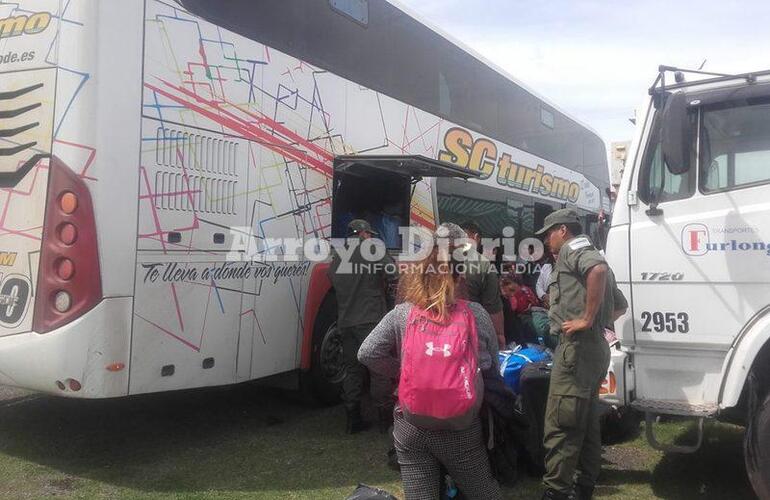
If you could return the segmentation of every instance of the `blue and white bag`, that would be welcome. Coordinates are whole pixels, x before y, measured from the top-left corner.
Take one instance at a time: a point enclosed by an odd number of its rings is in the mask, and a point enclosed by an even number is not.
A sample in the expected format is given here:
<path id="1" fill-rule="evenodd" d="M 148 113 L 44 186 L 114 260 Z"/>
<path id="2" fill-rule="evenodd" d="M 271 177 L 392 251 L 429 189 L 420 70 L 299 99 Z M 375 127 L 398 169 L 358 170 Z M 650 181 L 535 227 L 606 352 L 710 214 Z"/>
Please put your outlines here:
<path id="1" fill-rule="evenodd" d="M 550 352 L 542 346 L 530 345 L 526 346 L 518 346 L 515 350 L 501 351 L 498 353 L 500 368 L 500 373 L 506 383 L 515 393 L 519 394 L 519 385 L 522 368 L 529 363 L 545 361 L 550 361 L 552 358 Z"/>

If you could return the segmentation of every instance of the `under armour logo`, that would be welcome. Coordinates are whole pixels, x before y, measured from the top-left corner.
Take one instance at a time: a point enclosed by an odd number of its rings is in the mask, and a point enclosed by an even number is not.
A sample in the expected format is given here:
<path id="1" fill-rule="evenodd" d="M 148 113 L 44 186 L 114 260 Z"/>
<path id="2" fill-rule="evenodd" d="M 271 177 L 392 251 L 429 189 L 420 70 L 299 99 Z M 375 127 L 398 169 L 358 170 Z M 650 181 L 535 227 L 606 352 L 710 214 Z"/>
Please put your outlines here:
<path id="1" fill-rule="evenodd" d="M 442 352 L 444 357 L 449 357 L 451 354 L 451 344 L 444 344 L 442 350 L 435 347 L 433 342 L 426 342 L 426 349 L 425 353 L 429 356 L 433 356 L 434 352 Z"/>

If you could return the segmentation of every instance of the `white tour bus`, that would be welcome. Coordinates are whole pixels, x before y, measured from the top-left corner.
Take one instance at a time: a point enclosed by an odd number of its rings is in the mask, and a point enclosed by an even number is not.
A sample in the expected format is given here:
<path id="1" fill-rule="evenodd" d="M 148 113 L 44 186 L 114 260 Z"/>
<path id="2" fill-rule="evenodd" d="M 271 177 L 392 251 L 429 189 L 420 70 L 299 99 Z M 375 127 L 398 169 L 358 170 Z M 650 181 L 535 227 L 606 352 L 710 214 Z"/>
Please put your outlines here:
<path id="1" fill-rule="evenodd" d="M 344 215 L 357 212 L 398 216 L 402 223 L 434 228 L 438 220 L 479 219 L 487 237 L 499 236 L 503 226 L 515 227 L 520 238 L 529 236 L 551 210 L 568 204 L 579 208 L 589 229 L 601 208 L 608 208 L 605 146 L 597 135 L 512 79 L 391 2 L 380 0 L 181 0 L 112 1 L 2 0 L 0 4 L 0 383 L 69 397 L 100 398 L 236 383 L 281 374 L 305 374 L 321 397 L 334 398 L 341 375 L 334 294 L 324 272 L 328 265 L 304 261 L 252 262 L 232 258 L 234 239 L 245 226 L 254 236 L 243 254 L 282 253 L 266 243 L 281 238 L 326 238 L 344 234 Z"/>
<path id="2" fill-rule="evenodd" d="M 716 418 L 747 426 L 744 445 L 748 473 L 757 494 L 764 499 L 770 498 L 770 82 L 770 71 L 735 76 L 680 70 L 663 66 L 650 92 L 650 102 L 646 113 L 638 117 L 637 133 L 620 189 L 607 244 L 607 256 L 630 303 L 629 313 L 617 323 L 625 354 L 616 353 L 610 378 L 613 386 L 612 402 L 631 405 L 647 414 L 647 435 L 651 443 L 665 451 L 694 452 L 701 444 L 704 418 Z M 687 445 L 665 445 L 657 442 L 653 430 L 654 415 L 690 416 L 699 420 L 697 442 Z"/>

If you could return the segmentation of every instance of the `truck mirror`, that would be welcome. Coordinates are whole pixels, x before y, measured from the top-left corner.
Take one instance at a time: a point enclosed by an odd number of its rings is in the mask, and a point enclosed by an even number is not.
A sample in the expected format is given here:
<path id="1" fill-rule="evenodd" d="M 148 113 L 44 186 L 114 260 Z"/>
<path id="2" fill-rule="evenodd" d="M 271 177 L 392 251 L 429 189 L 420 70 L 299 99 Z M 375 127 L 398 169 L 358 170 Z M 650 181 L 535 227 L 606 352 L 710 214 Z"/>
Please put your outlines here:
<path id="1" fill-rule="evenodd" d="M 690 151 L 691 147 L 690 124 L 688 113 L 686 96 L 684 92 L 677 92 L 670 95 L 665 103 L 662 114 L 662 140 L 661 145 L 663 154 L 663 158 L 668 169 L 673 175 L 679 175 L 688 171 L 690 167 Z"/>

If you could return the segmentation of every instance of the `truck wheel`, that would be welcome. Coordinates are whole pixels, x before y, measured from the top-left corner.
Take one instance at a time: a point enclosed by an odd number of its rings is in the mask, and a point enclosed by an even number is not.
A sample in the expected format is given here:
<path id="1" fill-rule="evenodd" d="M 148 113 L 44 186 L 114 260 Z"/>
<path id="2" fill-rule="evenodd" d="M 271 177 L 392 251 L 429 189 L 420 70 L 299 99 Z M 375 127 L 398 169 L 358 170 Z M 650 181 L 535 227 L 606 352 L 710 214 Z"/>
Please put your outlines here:
<path id="1" fill-rule="evenodd" d="M 755 491 L 761 500 L 770 500 L 770 394 L 768 394 L 757 408 L 753 415 L 749 416 L 748 428 L 744 438 L 744 454 L 748 476 Z"/>
<path id="2" fill-rule="evenodd" d="M 607 445 L 616 444 L 624 442 L 634 438 L 638 435 L 640 424 L 642 420 L 642 414 L 629 407 L 620 407 L 610 406 L 601 419 L 601 436 L 602 444 Z"/>
<path id="3" fill-rule="evenodd" d="M 337 325 L 337 304 L 335 295 L 329 295 L 324 301 L 318 314 L 314 325 L 312 349 L 312 363 L 310 373 L 310 384 L 314 397 L 323 404 L 330 405 L 336 404 L 341 400 L 342 384 L 345 374 L 341 335 Z"/>

